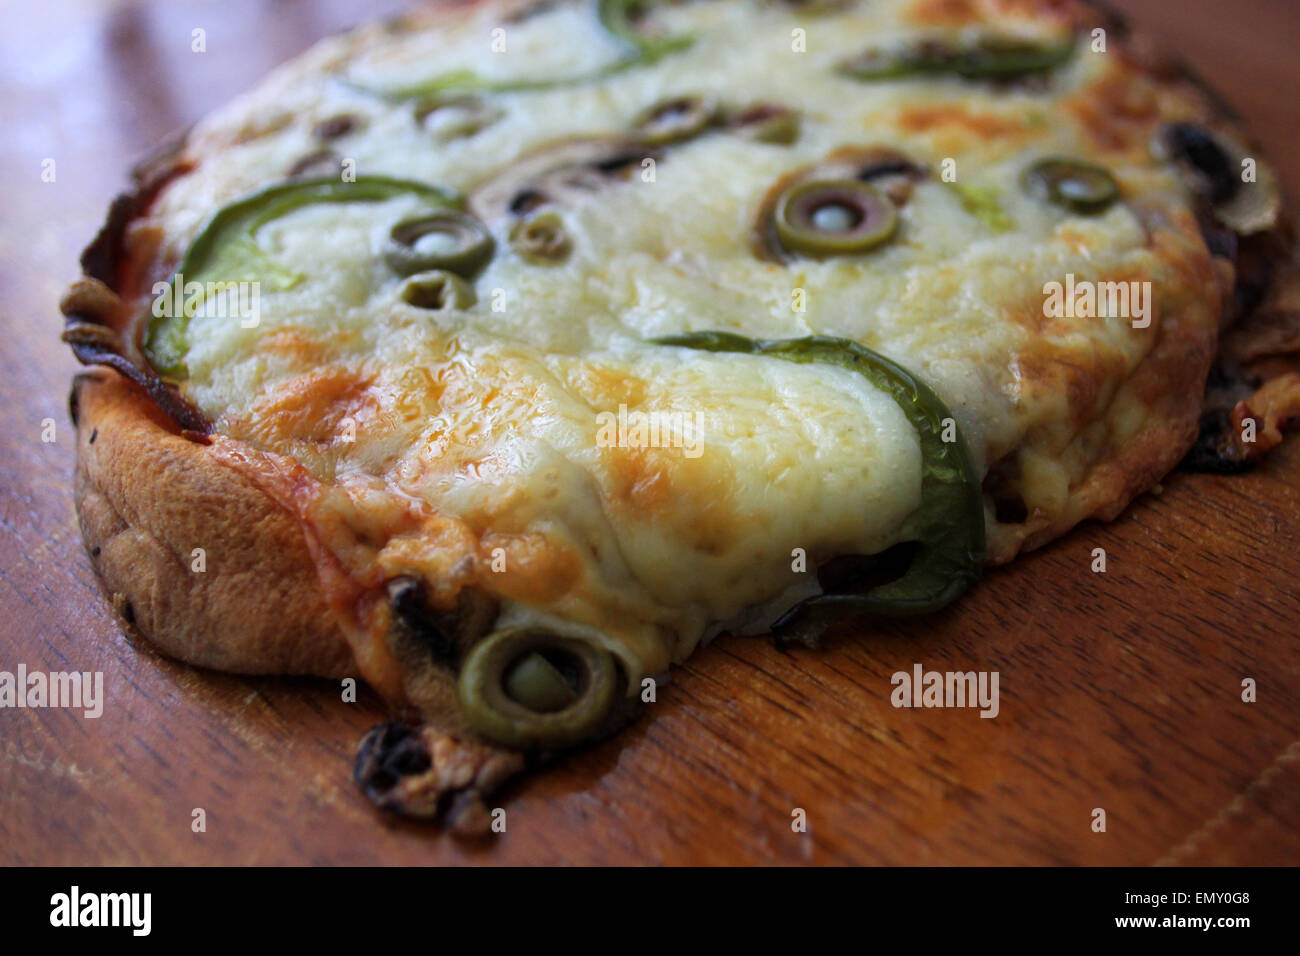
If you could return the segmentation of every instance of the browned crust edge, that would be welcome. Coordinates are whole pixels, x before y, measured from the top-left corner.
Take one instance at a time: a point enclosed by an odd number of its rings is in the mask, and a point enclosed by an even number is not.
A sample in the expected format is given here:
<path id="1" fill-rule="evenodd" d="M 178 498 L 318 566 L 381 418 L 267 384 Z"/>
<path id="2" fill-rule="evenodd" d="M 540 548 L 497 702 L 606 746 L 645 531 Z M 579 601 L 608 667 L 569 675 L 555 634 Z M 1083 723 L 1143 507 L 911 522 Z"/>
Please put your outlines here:
<path id="1" fill-rule="evenodd" d="M 129 341 L 124 326 L 125 315 L 117 298 L 126 232 L 131 222 L 146 210 L 156 195 L 185 168 L 180 159 L 189 131 L 183 130 L 173 136 L 131 170 L 134 188 L 115 197 L 102 227 L 79 257 L 84 278 L 74 285 L 60 305 L 66 319 L 62 337 L 81 364 L 109 366 L 144 390 L 166 415 L 186 430 L 207 434 L 211 427 L 204 415 L 175 389 L 160 378 Z"/>
<path id="2" fill-rule="evenodd" d="M 351 649 L 322 597 L 317 571 L 298 518 L 277 504 L 249 479 L 182 434 L 141 388 L 115 372 L 102 368 L 80 374 L 74 383 L 72 398 L 78 445 L 74 489 L 79 524 L 93 565 L 127 626 L 167 655 L 204 667 L 249 674 L 297 674 L 337 677 L 355 674 Z"/>

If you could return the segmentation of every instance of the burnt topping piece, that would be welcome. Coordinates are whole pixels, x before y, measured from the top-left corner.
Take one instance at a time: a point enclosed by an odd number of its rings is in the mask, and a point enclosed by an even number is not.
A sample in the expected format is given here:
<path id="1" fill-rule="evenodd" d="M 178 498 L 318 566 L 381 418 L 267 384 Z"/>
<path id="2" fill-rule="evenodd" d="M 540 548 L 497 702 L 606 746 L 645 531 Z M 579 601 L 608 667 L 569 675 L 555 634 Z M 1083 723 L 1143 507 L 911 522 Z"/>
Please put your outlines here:
<path id="1" fill-rule="evenodd" d="M 442 821 L 456 836 L 479 837 L 489 835 L 491 818 L 483 799 L 526 768 L 523 755 L 493 749 L 475 741 L 440 731 L 430 725 L 395 721 L 375 727 L 361 740 L 353 770 L 354 779 L 366 797 L 378 808 L 409 819 Z"/>
<path id="2" fill-rule="evenodd" d="M 1187 166 L 1201 177 L 1205 193 L 1212 203 L 1217 204 L 1232 199 L 1240 187 L 1239 171 L 1234 168 L 1226 152 L 1209 132 L 1195 123 L 1174 123 L 1165 129 L 1164 142 L 1171 158 Z"/>
<path id="3" fill-rule="evenodd" d="M 427 647 L 437 662 L 453 665 L 459 656 L 453 630 L 446 627 L 448 615 L 437 615 L 428 604 L 424 583 L 421 579 L 409 576 L 400 576 L 389 581 L 387 587 L 388 598 L 395 618 Z"/>

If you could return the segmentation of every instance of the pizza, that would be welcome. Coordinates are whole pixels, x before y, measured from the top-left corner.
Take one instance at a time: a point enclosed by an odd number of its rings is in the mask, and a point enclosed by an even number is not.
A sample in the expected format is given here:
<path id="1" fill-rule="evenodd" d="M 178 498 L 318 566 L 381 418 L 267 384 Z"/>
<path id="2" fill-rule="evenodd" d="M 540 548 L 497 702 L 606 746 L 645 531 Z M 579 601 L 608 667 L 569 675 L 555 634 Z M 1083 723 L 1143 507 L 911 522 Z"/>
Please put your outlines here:
<path id="1" fill-rule="evenodd" d="M 391 703 L 393 719 L 363 739 L 353 773 L 377 806 L 471 834 L 485 829 L 491 795 L 513 777 L 615 732 L 647 709 L 673 665 L 722 632 L 819 645 L 827 632 L 948 607 L 992 565 L 1050 542 L 1086 519 L 1112 520 L 1177 465 L 1231 472 L 1252 466 L 1300 410 L 1298 290 L 1277 180 L 1229 110 L 1191 75 L 1097 7 L 1068 0 L 545 0 L 435 4 L 323 41 L 146 161 L 82 260 L 84 275 L 64 297 L 65 339 L 85 366 L 71 392 L 78 432 L 77 511 L 91 559 L 126 627 L 175 658 L 218 670 L 360 679 Z"/>

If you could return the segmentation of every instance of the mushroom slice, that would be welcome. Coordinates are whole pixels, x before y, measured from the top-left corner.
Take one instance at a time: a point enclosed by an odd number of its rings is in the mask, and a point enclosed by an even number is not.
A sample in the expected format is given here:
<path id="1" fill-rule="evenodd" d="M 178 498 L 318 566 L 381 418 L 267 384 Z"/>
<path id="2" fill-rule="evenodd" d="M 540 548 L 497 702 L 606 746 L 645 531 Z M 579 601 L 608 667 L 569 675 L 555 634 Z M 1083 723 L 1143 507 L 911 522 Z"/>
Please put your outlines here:
<path id="1" fill-rule="evenodd" d="M 801 127 L 801 117 L 797 110 L 775 104 L 762 102 L 739 111 L 727 119 L 727 128 L 756 141 L 780 145 L 791 145 L 799 138 Z"/>
<path id="2" fill-rule="evenodd" d="M 510 223 L 544 206 L 577 207 L 605 190 L 630 180 L 646 159 L 658 159 L 658 151 L 636 140 L 612 137 L 562 140 L 542 146 L 488 177 L 470 192 L 471 207 L 482 220 L 493 224 Z"/>
<path id="3" fill-rule="evenodd" d="M 1281 206 L 1281 192 L 1275 173 L 1242 143 L 1231 137 L 1193 122 L 1177 122 L 1165 127 L 1156 140 L 1153 151 L 1159 157 L 1176 163 L 1189 189 L 1201 196 L 1212 206 L 1215 219 L 1241 236 L 1267 231 L 1277 224 Z M 1246 179 L 1247 169 L 1253 170 L 1253 178 Z"/>
<path id="4" fill-rule="evenodd" d="M 1215 218 L 1239 235 L 1246 236 L 1270 230 L 1277 224 L 1281 209 L 1281 189 L 1271 167 L 1257 159 L 1255 167 L 1255 181 L 1244 182 L 1233 198 L 1214 207 Z"/>
<path id="5" fill-rule="evenodd" d="M 909 200 L 914 186 L 928 177 L 928 169 L 898 150 L 883 146 L 858 147 L 846 146 L 835 150 L 828 154 L 818 172 L 817 178 L 846 178 L 868 183 L 884 194 L 897 206 L 901 207 Z"/>

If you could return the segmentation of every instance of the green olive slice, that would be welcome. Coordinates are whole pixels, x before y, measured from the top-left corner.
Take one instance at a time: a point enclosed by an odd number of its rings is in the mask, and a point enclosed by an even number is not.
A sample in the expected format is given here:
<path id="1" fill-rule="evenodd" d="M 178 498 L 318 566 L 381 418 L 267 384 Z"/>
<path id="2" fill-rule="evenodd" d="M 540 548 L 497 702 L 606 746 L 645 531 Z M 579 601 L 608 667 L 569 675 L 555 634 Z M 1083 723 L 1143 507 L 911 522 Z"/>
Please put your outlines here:
<path id="1" fill-rule="evenodd" d="M 787 252 L 819 258 L 863 253 L 884 243 L 894 235 L 898 224 L 897 210 L 891 202 L 872 186 L 855 180 L 837 179 L 807 181 L 793 186 L 778 199 L 774 213 L 773 226 L 777 240 Z"/>
<path id="2" fill-rule="evenodd" d="M 800 113 L 785 107 L 764 103 L 760 103 L 741 112 L 730 121 L 730 125 L 742 134 L 756 141 L 781 145 L 792 145 L 799 137 L 801 129 Z"/>
<path id="3" fill-rule="evenodd" d="M 747 130 L 747 134 L 756 141 L 780 145 L 792 145 L 799 137 L 801 125 L 799 115 L 791 111 L 774 115 L 754 125 Z"/>
<path id="4" fill-rule="evenodd" d="M 554 713 L 569 706 L 577 699 L 577 693 L 558 668 L 539 651 L 531 651 L 521 658 L 506 671 L 503 684 L 506 694 L 510 699 L 536 713 Z"/>
<path id="5" fill-rule="evenodd" d="M 461 310 L 471 307 L 478 300 L 472 286 L 460 276 L 444 270 L 435 270 L 410 276 L 404 284 L 400 294 L 403 301 L 418 308 L 441 311 L 450 309 Z"/>
<path id="6" fill-rule="evenodd" d="M 414 112 L 416 124 L 429 131 L 441 142 L 471 137 L 502 119 L 506 113 L 499 107 L 485 102 L 482 98 L 471 95 L 446 95 L 429 97 L 417 102 Z"/>
<path id="7" fill-rule="evenodd" d="M 643 111 L 633 125 L 643 142 L 655 145 L 677 142 L 697 135 L 715 122 L 719 113 L 718 105 L 712 98 L 694 95 L 683 95 L 656 104 Z"/>
<path id="8" fill-rule="evenodd" d="M 384 253 L 384 260 L 393 271 L 402 276 L 430 270 L 446 270 L 471 278 L 491 257 L 495 244 L 486 227 L 475 217 L 460 210 L 439 210 L 403 220 L 393 226 Z"/>
<path id="9" fill-rule="evenodd" d="M 1097 166 L 1063 158 L 1049 158 L 1037 162 L 1025 171 L 1022 178 L 1023 187 L 1030 195 L 1047 200 L 1076 212 L 1092 214 L 1106 210 L 1119 196 L 1119 187 L 1108 171 Z"/>
<path id="10" fill-rule="evenodd" d="M 570 254 L 572 243 L 561 216 L 553 210 L 543 210 L 527 215 L 512 227 L 510 235 L 510 246 L 527 261 L 537 264 L 552 264 L 561 262 Z"/>
<path id="11" fill-rule="evenodd" d="M 459 676 L 458 693 L 464 716 L 473 730 L 493 742 L 516 748 L 557 749 L 575 745 L 599 731 L 615 705 L 619 674 L 613 655 L 588 641 L 559 635 L 539 627 L 519 627 L 494 632 L 475 645 L 466 657 Z"/>

